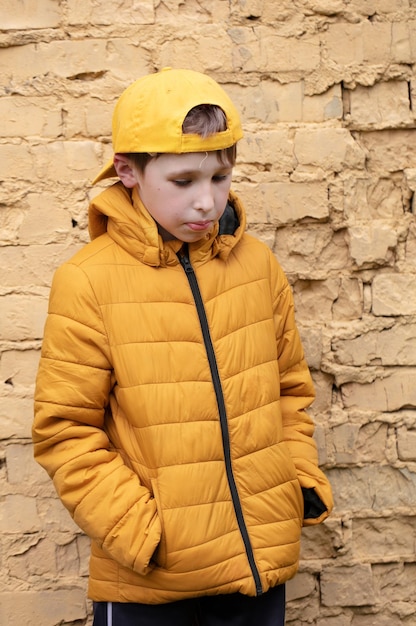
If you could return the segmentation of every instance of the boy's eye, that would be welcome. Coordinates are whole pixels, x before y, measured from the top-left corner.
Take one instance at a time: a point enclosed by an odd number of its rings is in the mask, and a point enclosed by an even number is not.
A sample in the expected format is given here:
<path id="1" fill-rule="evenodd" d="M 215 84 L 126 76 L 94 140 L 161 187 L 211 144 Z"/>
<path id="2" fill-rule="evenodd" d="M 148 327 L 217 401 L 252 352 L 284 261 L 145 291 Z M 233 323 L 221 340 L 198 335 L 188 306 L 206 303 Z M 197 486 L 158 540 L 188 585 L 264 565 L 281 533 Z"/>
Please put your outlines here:
<path id="1" fill-rule="evenodd" d="M 183 187 L 189 185 L 191 182 L 191 180 L 187 179 L 176 179 L 172 181 L 174 185 L 181 187 Z"/>
<path id="2" fill-rule="evenodd" d="M 185 187 L 190 185 L 195 181 L 192 177 L 190 178 L 176 179 L 172 179 L 172 183 L 176 186 L 181 187 Z M 217 174 L 213 175 L 211 180 L 215 183 L 219 183 L 224 182 L 229 178 L 231 174 L 229 173 L 226 173 L 222 174 Z"/>

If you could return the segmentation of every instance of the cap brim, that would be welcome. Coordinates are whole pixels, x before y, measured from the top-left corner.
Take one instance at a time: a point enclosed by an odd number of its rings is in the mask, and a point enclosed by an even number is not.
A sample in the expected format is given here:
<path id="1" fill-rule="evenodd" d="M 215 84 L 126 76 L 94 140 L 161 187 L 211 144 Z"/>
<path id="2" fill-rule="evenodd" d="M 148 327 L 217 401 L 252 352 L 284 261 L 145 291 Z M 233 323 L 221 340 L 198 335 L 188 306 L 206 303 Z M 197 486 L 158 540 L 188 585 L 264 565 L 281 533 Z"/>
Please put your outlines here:
<path id="1" fill-rule="evenodd" d="M 98 182 L 104 179 L 113 177 L 117 177 L 117 175 L 116 171 L 114 167 L 113 159 L 111 159 L 93 180 L 91 185 L 95 185 Z"/>

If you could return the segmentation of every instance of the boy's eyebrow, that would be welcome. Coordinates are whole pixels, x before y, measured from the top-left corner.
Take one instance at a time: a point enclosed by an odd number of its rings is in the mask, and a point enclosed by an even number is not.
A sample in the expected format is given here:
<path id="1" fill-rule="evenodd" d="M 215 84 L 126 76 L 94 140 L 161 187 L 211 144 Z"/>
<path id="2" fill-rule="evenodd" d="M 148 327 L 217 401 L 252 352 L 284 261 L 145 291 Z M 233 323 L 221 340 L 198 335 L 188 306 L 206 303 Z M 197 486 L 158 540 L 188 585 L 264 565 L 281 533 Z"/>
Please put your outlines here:
<path id="1" fill-rule="evenodd" d="M 201 171 L 201 170 L 197 168 L 194 168 L 190 169 L 183 169 L 171 172 L 169 174 L 170 177 L 177 177 L 191 175 L 202 172 Z M 216 168 L 215 173 L 223 173 L 230 172 L 233 168 L 233 166 L 229 165 L 231 166 L 220 166 L 217 170 Z"/>

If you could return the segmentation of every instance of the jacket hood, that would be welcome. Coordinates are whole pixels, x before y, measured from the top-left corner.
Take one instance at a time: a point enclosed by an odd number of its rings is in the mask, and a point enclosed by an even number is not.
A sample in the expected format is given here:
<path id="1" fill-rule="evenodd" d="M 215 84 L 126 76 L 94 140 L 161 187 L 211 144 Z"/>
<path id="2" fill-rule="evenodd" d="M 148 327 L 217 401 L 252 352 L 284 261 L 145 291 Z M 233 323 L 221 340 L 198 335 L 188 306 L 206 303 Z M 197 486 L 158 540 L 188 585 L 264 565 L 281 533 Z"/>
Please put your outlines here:
<path id="1" fill-rule="evenodd" d="M 92 240 L 106 233 L 119 245 L 140 261 L 152 267 L 174 265 L 178 263 L 177 253 L 184 243 L 178 240 L 174 240 L 165 242 L 159 234 L 157 224 L 143 204 L 136 188 L 129 191 L 121 182 L 117 183 L 106 189 L 93 200 L 89 207 L 89 233 Z M 229 201 L 220 222 L 200 241 L 189 244 L 189 252 L 194 264 L 201 264 L 216 256 L 226 258 L 243 234 L 246 224 L 245 212 L 237 196 L 230 191 Z"/>

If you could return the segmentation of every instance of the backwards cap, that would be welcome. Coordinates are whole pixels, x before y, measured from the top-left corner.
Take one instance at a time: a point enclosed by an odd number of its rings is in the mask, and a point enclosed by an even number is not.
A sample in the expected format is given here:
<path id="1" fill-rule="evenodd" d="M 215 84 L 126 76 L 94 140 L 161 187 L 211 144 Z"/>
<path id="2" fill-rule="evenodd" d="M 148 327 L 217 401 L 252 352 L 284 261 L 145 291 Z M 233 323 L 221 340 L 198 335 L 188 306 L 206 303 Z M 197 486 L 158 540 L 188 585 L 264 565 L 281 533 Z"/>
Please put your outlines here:
<path id="1" fill-rule="evenodd" d="M 179 153 L 214 151 L 227 148 L 235 144 L 243 135 L 238 112 L 228 96 L 219 84 L 206 75 L 190 70 L 165 68 L 159 72 L 142 77 L 129 86 L 121 95 L 116 104 L 112 122 L 112 140 L 114 153 Z M 199 135 L 183 133 L 182 125 L 186 116 L 191 109 L 202 104 L 216 105 L 223 109 L 227 122 L 227 129 L 204 138 Z M 103 179 L 117 175 L 111 159 L 94 180 L 93 184 Z"/>

